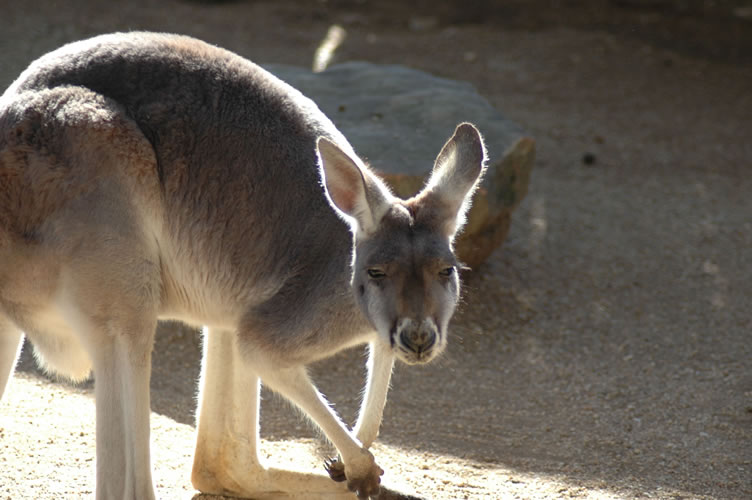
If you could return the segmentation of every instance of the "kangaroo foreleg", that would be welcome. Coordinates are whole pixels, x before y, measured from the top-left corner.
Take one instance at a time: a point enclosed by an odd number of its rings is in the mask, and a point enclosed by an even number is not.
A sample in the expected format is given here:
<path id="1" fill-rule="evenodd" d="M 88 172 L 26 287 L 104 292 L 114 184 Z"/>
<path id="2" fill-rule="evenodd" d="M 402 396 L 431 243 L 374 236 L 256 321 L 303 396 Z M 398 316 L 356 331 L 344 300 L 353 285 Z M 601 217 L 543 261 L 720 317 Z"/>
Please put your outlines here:
<path id="1" fill-rule="evenodd" d="M 354 432 L 358 440 L 362 443 L 363 447 L 368 448 L 375 440 L 378 435 L 389 388 L 395 358 L 390 348 L 379 342 L 372 342 L 369 346 L 369 357 L 367 365 L 367 380 L 365 392 L 358 419 Z"/>
<path id="2" fill-rule="evenodd" d="M 372 342 L 369 346 L 369 357 L 367 365 L 367 381 L 357 423 L 353 432 L 364 448 L 369 448 L 378 435 L 389 388 L 395 358 L 390 349 L 377 342 Z M 325 461 L 325 467 L 331 478 L 337 482 L 345 480 L 344 463 L 336 458 Z"/>
<path id="3" fill-rule="evenodd" d="M 303 367 L 282 369 L 275 369 L 261 375 L 263 380 L 269 387 L 283 395 L 302 409 L 321 429 L 338 450 L 344 462 L 344 471 L 349 489 L 356 492 L 360 498 L 367 498 L 378 493 L 380 481 L 383 470 L 376 464 L 373 456 L 348 430 L 313 384 Z"/>

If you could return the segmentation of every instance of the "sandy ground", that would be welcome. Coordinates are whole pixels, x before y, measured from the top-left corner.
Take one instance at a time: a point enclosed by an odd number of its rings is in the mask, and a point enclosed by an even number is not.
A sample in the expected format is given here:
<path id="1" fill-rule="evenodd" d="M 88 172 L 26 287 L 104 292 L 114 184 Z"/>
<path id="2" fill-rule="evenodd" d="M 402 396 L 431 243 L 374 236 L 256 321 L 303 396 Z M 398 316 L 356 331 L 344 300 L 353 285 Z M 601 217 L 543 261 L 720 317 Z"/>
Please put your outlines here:
<path id="1" fill-rule="evenodd" d="M 63 42 L 116 29 L 150 29 L 193 34 L 258 61 L 310 65 L 314 50 L 332 23 L 341 23 L 349 34 L 336 59 L 406 64 L 444 76 L 472 81 L 501 111 L 524 126 L 538 142 L 538 160 L 528 197 L 517 213 L 508 242 L 482 267 L 467 278 L 463 307 L 453 323 L 454 340 L 445 358 L 427 368 L 398 367 L 376 454 L 392 487 L 430 499 L 565 498 L 698 498 L 739 499 L 752 497 L 752 175 L 752 108 L 751 21 L 728 16 L 741 2 L 704 2 L 703 12 L 682 10 L 699 2 L 591 2 L 585 7 L 551 7 L 552 2 L 510 2 L 493 13 L 453 7 L 451 2 L 435 13 L 421 9 L 422 0 L 408 13 L 395 2 L 240 2 L 215 4 L 143 0 L 110 6 L 93 2 L 24 1 L 3 6 L 0 18 L 0 87 L 4 88 L 34 58 Z M 78 388 L 48 380 L 36 372 L 27 352 L 0 408 L 0 498 L 74 498 L 90 496 L 94 485 L 94 409 L 90 383 Z M 170 324 L 159 332 L 154 362 L 152 435 L 156 485 L 162 498 L 191 498 L 189 472 L 192 449 L 194 396 L 200 348 L 198 335 Z M 317 434 L 278 397 L 266 393 L 261 415 L 265 457 L 270 461 L 302 467 L 322 467 Z M 314 367 L 315 378 L 348 420 L 353 419 L 363 372 L 361 351 L 353 351 Z M 595 154 L 595 164 L 583 164 L 584 153 Z"/>

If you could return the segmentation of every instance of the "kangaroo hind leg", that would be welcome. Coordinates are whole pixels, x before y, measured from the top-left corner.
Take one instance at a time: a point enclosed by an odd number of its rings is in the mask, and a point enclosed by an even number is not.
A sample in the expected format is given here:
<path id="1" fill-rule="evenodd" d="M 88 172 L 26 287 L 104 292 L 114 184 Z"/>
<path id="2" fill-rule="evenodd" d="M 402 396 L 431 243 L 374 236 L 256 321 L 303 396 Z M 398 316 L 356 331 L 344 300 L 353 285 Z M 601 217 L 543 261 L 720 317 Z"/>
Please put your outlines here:
<path id="1" fill-rule="evenodd" d="M 150 449 L 150 391 L 151 357 L 157 321 L 157 304 L 150 293 L 143 292 L 149 285 L 137 286 L 138 282 L 144 283 L 143 275 L 136 273 L 124 283 L 118 279 L 117 266 L 112 267 L 106 281 L 92 282 L 84 272 L 70 273 L 72 277 L 64 282 L 59 303 L 60 308 L 72 329 L 77 332 L 91 359 L 94 373 L 96 413 L 96 498 L 133 498 L 154 499 L 151 472 Z"/>
<path id="2" fill-rule="evenodd" d="M 96 408 L 97 498 L 154 498 L 151 474 L 150 449 L 150 405 L 149 384 L 151 369 L 151 350 L 156 321 L 156 316 L 153 321 L 136 320 L 132 322 L 93 324 L 93 328 L 103 331 L 113 340 L 96 344 L 91 351 L 94 362 Z"/>
<path id="3" fill-rule="evenodd" d="M 197 415 L 197 434 L 192 473 L 192 483 L 200 492 L 238 496 L 248 494 L 263 472 L 257 453 L 259 414 L 259 378 L 252 373 L 242 370 L 238 363 L 234 332 L 203 328 L 203 354 Z"/>
<path id="4" fill-rule="evenodd" d="M 204 328 L 204 345 L 197 430 L 197 441 L 192 474 L 193 485 L 201 492 L 259 499 L 279 499 L 283 498 L 316 499 L 355 498 L 343 485 L 335 483 L 322 474 L 307 473 L 264 466 L 258 456 L 259 432 L 259 409 L 260 379 L 253 367 L 238 351 L 236 332 Z"/>
<path id="5" fill-rule="evenodd" d="M 24 336 L 20 330 L 19 330 L 6 319 L 0 316 L 0 400 L 1 400 L 11 378 L 18 358 L 20 354 Z"/>
<path id="6" fill-rule="evenodd" d="M 62 367 L 69 353 L 86 354 L 87 363 L 73 363 L 94 370 L 97 423 L 97 498 L 155 498 L 151 477 L 149 430 L 151 353 L 162 292 L 158 245 L 163 216 L 155 154 L 148 140 L 117 102 L 82 87 L 59 87 L 29 91 L 4 102 L 7 147 L 1 168 L 25 174 L 7 176 L 12 182 L 1 201 L 6 201 L 11 218 L 0 219 L 11 241 L 23 241 L 22 263 L 28 262 L 30 270 L 48 269 L 47 280 L 26 280 L 12 269 L 5 273 L 19 290 L 24 289 L 25 311 L 23 328 L 52 367 Z M 46 283 L 49 289 L 37 290 Z"/>

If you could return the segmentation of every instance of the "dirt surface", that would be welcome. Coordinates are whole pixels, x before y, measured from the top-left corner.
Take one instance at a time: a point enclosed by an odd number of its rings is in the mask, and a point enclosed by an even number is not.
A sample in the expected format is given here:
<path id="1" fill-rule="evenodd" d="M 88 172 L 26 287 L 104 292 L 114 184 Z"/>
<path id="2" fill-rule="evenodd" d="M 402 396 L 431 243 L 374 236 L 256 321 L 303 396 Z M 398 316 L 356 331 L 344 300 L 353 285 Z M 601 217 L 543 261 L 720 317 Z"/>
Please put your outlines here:
<path id="1" fill-rule="evenodd" d="M 334 22 L 349 33 L 335 59 L 404 64 L 453 78 L 471 81 L 499 110 L 525 127 L 538 142 L 538 158 L 529 195 L 516 215 L 508 242 L 483 266 L 467 278 L 463 305 L 453 324 L 453 342 L 446 357 L 425 368 L 398 367 L 375 454 L 391 486 L 430 499 L 563 498 L 700 498 L 739 499 L 752 497 L 752 77 L 752 20 L 745 18 L 745 2 L 640 1 L 584 2 L 509 2 L 493 10 L 487 2 L 447 2 L 434 12 L 416 0 L 408 10 L 397 1 L 242 2 L 208 3 L 167 0 L 112 3 L 29 0 L 4 4 L 0 18 L 0 88 L 4 88 L 32 59 L 66 41 L 113 30 L 148 29 L 192 34 L 258 61 L 310 65 L 317 45 Z M 50 381 L 34 371 L 28 351 L 0 409 L 0 498 L 76 498 L 92 494 L 94 483 L 94 408 L 90 383 L 78 388 Z M 191 498 L 189 477 L 200 340 L 193 332 L 168 324 L 158 335 L 152 385 L 154 478 L 161 498 Z M 276 396 L 266 393 L 262 411 L 263 454 L 271 462 L 321 468 L 315 432 Z M 314 367 L 315 379 L 349 422 L 353 420 L 363 371 L 361 351 L 352 351 Z"/>

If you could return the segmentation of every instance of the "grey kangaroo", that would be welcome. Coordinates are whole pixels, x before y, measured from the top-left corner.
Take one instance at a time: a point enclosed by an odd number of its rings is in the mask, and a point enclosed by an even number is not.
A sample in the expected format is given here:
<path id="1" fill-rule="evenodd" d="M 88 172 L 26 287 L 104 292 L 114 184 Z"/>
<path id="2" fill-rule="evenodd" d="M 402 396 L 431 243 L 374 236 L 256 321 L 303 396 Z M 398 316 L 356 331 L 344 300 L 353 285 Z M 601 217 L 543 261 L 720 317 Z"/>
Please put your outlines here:
<path id="1" fill-rule="evenodd" d="M 96 407 L 96 498 L 153 499 L 149 442 L 151 352 L 158 319 L 175 319 L 203 327 L 204 348 L 192 483 L 201 492 L 258 498 L 365 498 L 378 494 L 382 472 L 369 450 L 378 433 L 395 358 L 414 365 L 433 361 L 447 346 L 447 326 L 459 297 L 458 263 L 451 248 L 487 160 L 482 138 L 474 126 L 461 123 L 440 152 L 424 189 L 406 201 L 394 196 L 311 100 L 254 64 L 230 52 L 187 37 L 164 34 L 132 33 L 107 35 L 69 44 L 33 62 L 0 98 L 0 392 L 11 377 L 24 334 L 32 341 L 40 366 L 78 381 L 94 372 Z M 257 454 L 260 382 L 292 401 L 316 423 L 337 449 L 340 457 L 327 463 L 329 476 L 264 467 Z M 369 344 L 367 385 L 356 426 L 348 430 L 310 380 L 305 365 L 357 344 Z"/>

